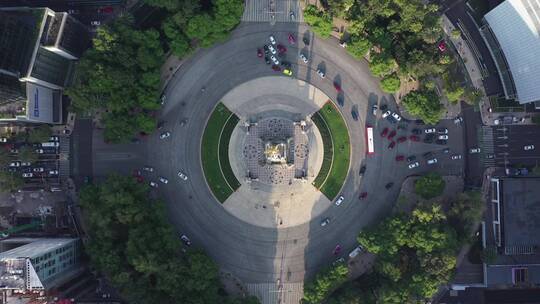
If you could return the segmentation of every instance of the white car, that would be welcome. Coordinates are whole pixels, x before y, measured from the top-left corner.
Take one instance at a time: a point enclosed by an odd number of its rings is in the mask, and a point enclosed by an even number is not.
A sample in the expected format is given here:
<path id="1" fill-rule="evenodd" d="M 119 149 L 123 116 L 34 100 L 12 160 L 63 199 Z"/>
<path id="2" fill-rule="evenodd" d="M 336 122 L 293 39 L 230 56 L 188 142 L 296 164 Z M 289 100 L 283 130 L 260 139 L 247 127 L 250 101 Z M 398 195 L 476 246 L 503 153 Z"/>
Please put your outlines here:
<path id="1" fill-rule="evenodd" d="M 415 163 L 410 163 L 408 166 L 409 169 L 411 169 L 419 167 L 419 162 L 413 162 Z"/>
<path id="2" fill-rule="evenodd" d="M 171 133 L 168 131 L 166 132 L 165 132 L 160 135 L 160 139 L 164 139 L 170 137 Z"/>
<path id="3" fill-rule="evenodd" d="M 158 184 L 156 182 L 150 181 L 149 184 L 151 187 L 156 188 L 158 187 Z"/>
<path id="4" fill-rule="evenodd" d="M 437 130 L 439 134 L 448 134 L 448 129 L 446 128 L 440 128 Z"/>
<path id="5" fill-rule="evenodd" d="M 524 145 L 524 149 L 525 151 L 534 150 L 535 148 L 535 146 L 533 145 L 526 145 L 525 147 Z"/>
<path id="6" fill-rule="evenodd" d="M 325 75 L 324 70 L 323 72 L 320 68 L 319 70 L 318 68 L 317 73 L 321 78 L 325 78 Z"/>
<path id="7" fill-rule="evenodd" d="M 160 103 L 161 105 L 165 104 L 166 100 L 166 96 L 164 92 L 160 97 Z"/>
<path id="8" fill-rule="evenodd" d="M 100 25 L 100 21 L 94 20 L 96 21 L 92 21 L 89 23 L 93 26 L 99 26 Z"/>
<path id="9" fill-rule="evenodd" d="M 28 178 L 33 177 L 33 173 L 23 173 L 22 176 L 24 178 Z"/>
<path id="10" fill-rule="evenodd" d="M 437 162 L 437 158 L 435 158 L 427 160 L 427 164 L 430 165 L 436 164 Z"/>
<path id="11" fill-rule="evenodd" d="M 59 141 L 59 137 L 57 136 L 51 136 L 49 139 L 49 141 L 53 142 L 57 142 Z"/>
<path id="12" fill-rule="evenodd" d="M 392 117 L 397 121 L 399 122 L 402 119 L 401 116 L 394 112 L 393 114 L 392 112 Z"/>
<path id="13" fill-rule="evenodd" d="M 180 238 L 185 245 L 187 246 L 191 246 L 191 242 L 189 238 L 185 235 L 181 235 Z"/>
<path id="14" fill-rule="evenodd" d="M 163 177 L 159 177 L 159 181 L 164 184 L 167 184 L 168 183 L 168 179 L 167 179 Z"/>
<path id="15" fill-rule="evenodd" d="M 344 196 L 342 195 L 340 195 L 336 201 L 335 204 L 337 206 L 341 205 L 344 200 Z"/>
<path id="16" fill-rule="evenodd" d="M 2 143 L 6 143 L 7 142 L 7 138 L 3 137 L 0 137 L 0 142 Z"/>
<path id="17" fill-rule="evenodd" d="M 36 149 L 35 152 L 39 154 L 43 154 L 44 152 L 44 150 L 42 149 Z"/>
<path id="18" fill-rule="evenodd" d="M 375 117 L 377 115 L 378 105 L 376 104 L 375 103 L 372 107 L 372 112 Z"/>
<path id="19" fill-rule="evenodd" d="M 58 175 L 58 170 L 51 170 L 47 173 L 49 173 L 49 175 Z"/>
<path id="20" fill-rule="evenodd" d="M 453 160 L 457 160 L 462 159 L 462 156 L 459 154 L 455 154 L 457 155 L 452 155 L 451 158 Z"/>
<path id="21" fill-rule="evenodd" d="M 154 168 L 149 166 L 145 166 L 142 168 L 144 171 L 153 172 L 154 170 Z"/>
<path id="22" fill-rule="evenodd" d="M 436 129 L 434 128 L 427 128 L 429 129 L 425 129 L 424 132 L 427 134 L 435 133 L 436 131 Z"/>
<path id="23" fill-rule="evenodd" d="M 20 167 L 21 163 L 18 161 L 13 161 L 15 162 L 11 162 L 9 165 L 9 167 Z"/>
<path id="24" fill-rule="evenodd" d="M 353 258 L 355 257 L 363 251 L 364 251 L 363 247 L 360 245 L 359 244 L 356 248 L 349 253 L 349 258 Z"/>
<path id="25" fill-rule="evenodd" d="M 275 37 L 272 35 L 271 36 L 270 34 L 269 39 L 272 45 L 275 45 L 276 43 Z"/>
<path id="26" fill-rule="evenodd" d="M 178 172 L 178 178 L 179 176 L 182 180 L 186 181 L 188 179 L 187 175 L 186 175 L 181 171 Z"/>
<path id="27" fill-rule="evenodd" d="M 273 54 L 270 58 L 275 65 L 279 65 L 280 63 L 278 59 L 277 61 L 277 59 Z"/>
<path id="28" fill-rule="evenodd" d="M 448 135 L 439 135 L 438 138 L 440 140 L 448 140 L 449 136 L 448 138 Z"/>
<path id="29" fill-rule="evenodd" d="M 33 172 L 44 172 L 44 168 L 40 167 L 36 168 L 33 168 Z"/>
<path id="30" fill-rule="evenodd" d="M 457 117 L 454 119 L 454 123 L 457 124 L 461 124 L 459 123 L 463 122 L 463 118 L 461 117 Z"/>
<path id="31" fill-rule="evenodd" d="M 472 148 L 469 150 L 470 154 L 476 154 L 481 152 L 481 149 L 479 148 Z"/>
<path id="32" fill-rule="evenodd" d="M 308 58 L 302 53 L 300 53 L 299 56 L 302 60 L 304 63 L 308 63 Z"/>
<path id="33" fill-rule="evenodd" d="M 21 162 L 21 166 L 29 166 L 32 164 L 29 162 Z"/>
<path id="34" fill-rule="evenodd" d="M 321 226 L 323 227 L 329 224 L 330 223 L 330 219 L 328 218 L 326 218 L 321 221 Z"/>
<path id="35" fill-rule="evenodd" d="M 269 45 L 268 48 L 273 55 L 275 55 L 277 52 L 275 48 L 271 45 Z"/>
<path id="36" fill-rule="evenodd" d="M 389 111 L 386 111 L 386 112 L 382 114 L 382 117 L 383 119 L 389 116 L 390 114 L 391 116 L 391 111 L 387 110 Z"/>

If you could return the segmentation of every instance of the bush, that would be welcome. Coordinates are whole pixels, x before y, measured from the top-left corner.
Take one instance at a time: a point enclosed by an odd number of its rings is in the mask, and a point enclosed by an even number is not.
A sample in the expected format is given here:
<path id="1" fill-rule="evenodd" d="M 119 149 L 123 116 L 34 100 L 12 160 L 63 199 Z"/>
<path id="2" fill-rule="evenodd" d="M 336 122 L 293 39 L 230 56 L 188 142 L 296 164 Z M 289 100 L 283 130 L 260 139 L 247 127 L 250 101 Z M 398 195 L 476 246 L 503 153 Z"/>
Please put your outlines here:
<path id="1" fill-rule="evenodd" d="M 324 11 L 320 10 L 319 11 L 315 5 L 309 4 L 304 10 L 304 19 L 307 24 L 311 26 L 313 32 L 324 38 L 328 38 L 332 30 L 332 16 L 328 13 Z"/>
<path id="2" fill-rule="evenodd" d="M 400 87 L 401 83 L 399 78 L 397 74 L 393 73 L 394 74 L 388 75 L 386 76 L 381 79 L 381 87 L 384 92 L 390 93 L 394 93 L 398 91 Z"/>
<path id="3" fill-rule="evenodd" d="M 420 91 L 412 91 L 403 97 L 402 102 L 405 107 L 410 114 L 417 116 L 421 119 L 428 124 L 437 124 L 441 117 L 443 110 L 442 106 L 439 101 L 437 94 L 431 90 L 424 90 Z"/>
<path id="4" fill-rule="evenodd" d="M 435 173 L 429 173 L 424 176 L 418 179 L 415 184 L 415 193 L 419 195 L 425 199 L 430 199 L 438 196 L 442 194 L 444 190 L 445 186 L 445 182 L 439 174 Z"/>

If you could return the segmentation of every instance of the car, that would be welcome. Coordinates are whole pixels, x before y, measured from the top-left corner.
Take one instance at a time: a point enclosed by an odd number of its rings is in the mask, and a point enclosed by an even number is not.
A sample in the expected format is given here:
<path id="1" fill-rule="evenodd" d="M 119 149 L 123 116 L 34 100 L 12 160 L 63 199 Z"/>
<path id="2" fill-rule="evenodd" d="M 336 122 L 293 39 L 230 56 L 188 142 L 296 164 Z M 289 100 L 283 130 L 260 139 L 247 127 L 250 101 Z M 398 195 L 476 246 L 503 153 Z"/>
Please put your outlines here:
<path id="1" fill-rule="evenodd" d="M 334 255 L 338 255 L 341 251 L 342 248 L 339 244 L 334 248 L 333 253 Z"/>
<path id="2" fill-rule="evenodd" d="M 329 224 L 330 222 L 330 218 L 326 218 L 322 220 L 320 224 L 322 227 L 323 227 Z"/>
<path id="3" fill-rule="evenodd" d="M 282 54 L 286 53 L 287 49 L 286 47 L 280 44 L 279 44 L 275 47 L 277 47 L 278 52 Z"/>
<path id="4" fill-rule="evenodd" d="M 432 152 L 427 152 L 423 154 L 423 157 L 426 159 L 433 158 L 434 156 Z"/>
<path id="5" fill-rule="evenodd" d="M 275 55 L 277 52 L 277 50 L 271 45 L 269 45 L 268 48 L 271 54 Z"/>
<path id="6" fill-rule="evenodd" d="M 438 162 L 437 158 L 431 158 L 433 159 L 428 159 L 427 162 L 428 165 L 432 165 L 437 163 Z"/>
<path id="7" fill-rule="evenodd" d="M 266 55 L 270 54 L 269 53 L 269 49 L 268 45 L 265 44 L 263 47 L 264 53 Z"/>
<path id="8" fill-rule="evenodd" d="M 150 172 L 153 172 L 154 170 L 154 168 L 150 166 L 144 166 L 142 169 L 142 170 Z"/>
<path id="9" fill-rule="evenodd" d="M 79 10 L 75 9 L 68 9 L 67 12 L 69 14 L 79 14 L 80 12 Z"/>
<path id="10" fill-rule="evenodd" d="M 296 41 L 296 40 L 293 34 L 291 33 L 289 33 L 288 38 L 289 43 L 292 45 L 294 45 Z"/>
<path id="11" fill-rule="evenodd" d="M 44 152 L 44 150 L 42 149 L 36 149 L 35 152 L 39 154 L 43 154 Z"/>
<path id="12" fill-rule="evenodd" d="M 8 167 L 8 172 L 13 172 L 11 173 L 17 172 L 17 168 L 10 167 L 9 169 Z"/>
<path id="13" fill-rule="evenodd" d="M 407 139 L 407 137 L 403 136 L 401 138 L 400 136 L 397 140 L 398 143 L 402 143 L 406 141 Z"/>
<path id="14" fill-rule="evenodd" d="M 452 161 L 453 160 L 457 160 L 462 159 L 462 155 L 458 154 L 455 154 L 451 156 Z"/>
<path id="15" fill-rule="evenodd" d="M 105 14 L 113 13 L 114 9 L 112 6 L 105 6 L 103 7 L 102 7 L 98 9 L 98 13 L 107 13 Z"/>
<path id="16" fill-rule="evenodd" d="M 299 56 L 302 60 L 304 63 L 308 63 L 308 59 L 305 54 L 301 53 L 300 52 Z"/>
<path id="17" fill-rule="evenodd" d="M 277 65 L 272 65 L 272 70 L 277 71 L 277 72 L 281 71 L 281 68 Z"/>
<path id="18" fill-rule="evenodd" d="M 317 69 L 317 73 L 321 78 L 325 78 L 325 72 L 321 69 Z"/>
<path id="19" fill-rule="evenodd" d="M 354 120 L 357 121 L 358 119 L 358 115 L 357 111 L 353 108 L 351 111 L 351 115 Z"/>
<path id="20" fill-rule="evenodd" d="M 382 115 L 382 117 L 383 119 L 391 115 L 391 111 L 387 110 L 389 111 L 384 112 Z"/>
<path id="21" fill-rule="evenodd" d="M 393 187 L 394 183 L 392 182 L 390 182 L 385 185 L 385 189 L 389 190 L 389 189 Z"/>
<path id="22" fill-rule="evenodd" d="M 435 133 L 436 131 L 436 129 L 434 128 L 428 128 L 423 131 L 427 134 Z"/>
<path id="23" fill-rule="evenodd" d="M 372 106 L 372 113 L 375 117 L 377 114 L 378 106 L 379 105 L 375 104 Z"/>
<path id="24" fill-rule="evenodd" d="M 279 66 L 280 63 L 274 55 L 273 54 L 270 58 L 271 60 L 274 64 Z"/>
<path id="25" fill-rule="evenodd" d="M 159 136 L 160 139 L 164 139 L 170 137 L 171 133 L 168 131 L 167 131 L 163 133 Z"/>
<path id="26" fill-rule="evenodd" d="M 366 165 L 362 165 L 360 168 L 359 173 L 360 176 L 363 176 L 366 170 Z"/>
<path id="27" fill-rule="evenodd" d="M 388 107 L 387 104 L 384 104 L 380 105 L 380 110 L 384 112 L 385 111 L 386 111 Z"/>
<path id="28" fill-rule="evenodd" d="M 363 247 L 360 245 L 359 245 L 349 253 L 349 258 L 353 258 L 356 257 L 356 256 L 364 251 Z"/>
<path id="29" fill-rule="evenodd" d="M 391 140 L 392 140 L 393 137 L 397 134 L 395 130 L 392 130 L 388 136 L 388 139 Z"/>
<path id="30" fill-rule="evenodd" d="M 46 143 L 41 143 L 41 147 L 59 147 L 59 142 L 44 142 Z"/>
<path id="31" fill-rule="evenodd" d="M 450 152 L 450 148 L 446 148 L 442 149 L 442 152 L 446 154 Z"/>
<path id="32" fill-rule="evenodd" d="M 15 162 L 11 162 L 9 165 L 9 167 L 19 167 L 21 166 L 21 162 L 19 161 L 13 161 Z"/>
<path id="33" fill-rule="evenodd" d="M 338 82 L 334 81 L 333 83 L 334 87 L 339 94 L 342 90 L 341 86 Z"/>
<path id="34" fill-rule="evenodd" d="M 411 163 L 407 166 L 409 167 L 407 168 L 411 169 L 419 167 L 419 162 L 415 161 L 417 162 Z"/>
<path id="35" fill-rule="evenodd" d="M 31 162 L 27 162 L 23 161 L 21 163 L 21 167 L 27 167 L 31 165 Z"/>
<path id="36" fill-rule="evenodd" d="M 449 136 L 448 138 L 448 135 L 439 135 L 438 138 L 438 140 L 448 140 Z"/>
<path id="37" fill-rule="evenodd" d="M 405 159 L 404 155 L 397 155 L 395 158 L 396 161 L 403 161 Z"/>
<path id="38" fill-rule="evenodd" d="M 406 124 L 398 124 L 397 129 L 400 130 L 407 130 L 408 125 Z"/>
<path id="39" fill-rule="evenodd" d="M 49 141 L 54 142 L 59 142 L 59 137 L 57 136 L 50 136 L 49 139 Z"/>
<path id="40" fill-rule="evenodd" d="M 392 141 L 388 146 L 387 148 L 390 150 L 394 148 L 396 144 L 396 142 Z"/>
<path id="41" fill-rule="evenodd" d="M 420 139 L 418 136 L 412 135 L 408 137 L 410 138 L 409 139 L 412 141 L 418 142 Z"/>
<path id="42" fill-rule="evenodd" d="M 162 130 L 166 122 L 167 121 L 159 121 L 157 124 L 157 128 L 158 130 Z"/>
<path id="43" fill-rule="evenodd" d="M 96 20 L 92 21 L 89 23 L 93 26 L 99 26 L 101 24 L 100 21 Z"/>
<path id="44" fill-rule="evenodd" d="M 486 154 L 485 157 L 487 159 L 494 159 L 495 157 L 495 155 L 493 154 Z"/>
<path id="45" fill-rule="evenodd" d="M 411 162 L 416 160 L 416 156 L 415 155 L 411 155 L 407 157 L 407 162 Z"/>
<path id="46" fill-rule="evenodd" d="M 40 167 L 35 167 L 37 168 L 33 168 L 32 171 L 35 172 L 44 172 L 44 168 Z"/>
<path id="47" fill-rule="evenodd" d="M 448 141 L 447 143 L 447 140 L 441 139 L 437 139 L 436 142 L 436 144 L 441 145 L 447 145 Z"/>
<path id="48" fill-rule="evenodd" d="M 359 199 L 361 200 L 365 199 L 367 197 L 368 193 L 366 192 L 362 192 L 361 194 L 360 192 Z"/>
<path id="49" fill-rule="evenodd" d="M 381 137 L 386 137 L 389 131 L 389 130 L 388 128 L 384 128 L 381 134 Z"/>
<path id="50" fill-rule="evenodd" d="M 446 128 L 440 128 L 436 130 L 438 131 L 437 132 L 440 134 L 448 134 L 448 129 Z"/>
<path id="51" fill-rule="evenodd" d="M 263 50 L 259 48 L 257 48 L 257 57 L 262 58 L 264 53 L 263 54 Z"/>
<path id="52" fill-rule="evenodd" d="M 435 137 L 435 135 L 433 134 L 427 134 L 424 139 L 423 141 L 426 143 L 432 143 L 434 141 Z"/>
<path id="53" fill-rule="evenodd" d="M 525 147 L 524 145 L 524 149 L 525 151 L 534 150 L 535 148 L 535 146 L 533 145 L 526 145 Z"/>
<path id="54" fill-rule="evenodd" d="M 188 178 L 186 174 L 185 174 L 181 171 L 179 171 L 177 175 L 183 180 L 186 181 Z"/>
<path id="55" fill-rule="evenodd" d="M 459 124 L 463 122 L 463 118 L 459 116 L 455 118 L 454 121 L 455 124 Z"/>
<path id="56" fill-rule="evenodd" d="M 411 132 L 416 135 L 418 135 L 422 134 L 422 131 L 420 129 L 416 128 L 411 131 Z"/>
<path id="57" fill-rule="evenodd" d="M 438 47 L 439 51 L 441 52 L 445 52 L 447 48 L 446 45 L 445 41 L 443 40 L 439 42 Z"/>
<path id="58" fill-rule="evenodd" d="M 342 195 L 340 195 L 337 200 L 336 199 L 335 205 L 338 206 L 342 204 L 344 200 L 344 196 Z"/>
<path id="59" fill-rule="evenodd" d="M 153 181 L 150 181 L 149 184 L 151 187 L 156 188 L 160 186 L 155 182 Z"/>
<path id="60" fill-rule="evenodd" d="M 163 105 L 165 104 L 166 100 L 166 95 L 164 92 L 162 95 L 161 93 L 160 100 L 160 104 Z"/>
<path id="61" fill-rule="evenodd" d="M 293 73 L 291 72 L 293 71 L 287 68 L 283 70 L 283 74 L 284 74 L 288 76 L 292 76 Z"/>
<path id="62" fill-rule="evenodd" d="M 158 178 L 160 182 L 164 184 L 168 184 L 168 179 L 167 179 L 164 177 L 160 177 Z"/>
<path id="63" fill-rule="evenodd" d="M 269 64 L 267 65 L 271 64 L 271 61 L 269 56 L 265 56 L 264 59 L 266 64 Z"/>
<path id="64" fill-rule="evenodd" d="M 269 40 L 273 46 L 274 44 L 275 46 L 276 42 L 275 37 L 272 35 L 269 36 Z"/>
<path id="65" fill-rule="evenodd" d="M 58 175 L 58 170 L 52 170 L 48 171 L 48 174 L 51 175 Z"/>
<path id="66" fill-rule="evenodd" d="M 192 242 L 191 244 L 191 240 L 185 235 L 183 233 L 180 237 L 181 241 L 183 242 L 185 246 L 191 246 Z"/>
<path id="67" fill-rule="evenodd" d="M 294 21 L 295 21 L 295 17 L 296 19 L 295 14 L 293 11 L 290 11 L 289 15 L 291 20 Z"/>
<path id="68" fill-rule="evenodd" d="M 5 137 L 0 137 L 0 143 L 7 143 L 7 138 Z"/>
<path id="69" fill-rule="evenodd" d="M 28 178 L 33 177 L 33 173 L 22 173 L 22 177 L 24 178 Z"/>
<path id="70" fill-rule="evenodd" d="M 285 68 L 291 69 L 291 63 L 287 61 L 283 60 L 280 62 L 281 66 L 283 66 Z"/>
<path id="71" fill-rule="evenodd" d="M 342 257 L 337 259 L 331 264 L 334 266 L 338 265 L 339 264 L 345 264 L 345 259 Z"/>
<path id="72" fill-rule="evenodd" d="M 474 148 L 471 148 L 469 151 L 470 154 L 476 154 L 481 152 L 481 149 L 478 147 Z"/>
<path id="73" fill-rule="evenodd" d="M 392 117 L 397 121 L 399 122 L 402 119 L 401 116 L 394 112 L 393 114 L 392 112 Z"/>

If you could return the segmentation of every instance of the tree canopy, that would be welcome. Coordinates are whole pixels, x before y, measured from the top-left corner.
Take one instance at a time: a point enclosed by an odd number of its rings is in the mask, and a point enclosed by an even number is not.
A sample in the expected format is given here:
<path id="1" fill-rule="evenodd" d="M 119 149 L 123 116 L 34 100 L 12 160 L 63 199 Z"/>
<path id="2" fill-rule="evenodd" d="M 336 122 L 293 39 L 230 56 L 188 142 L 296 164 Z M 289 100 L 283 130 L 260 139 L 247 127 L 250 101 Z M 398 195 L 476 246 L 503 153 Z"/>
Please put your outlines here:
<path id="1" fill-rule="evenodd" d="M 429 90 L 425 89 L 427 90 L 412 91 L 405 95 L 402 100 L 402 103 L 410 114 L 417 116 L 421 119 L 428 124 L 436 124 L 440 120 L 443 110 L 442 104 L 441 104 L 437 95 L 433 90 Z"/>
<path id="2" fill-rule="evenodd" d="M 337 263 L 337 264 L 327 268 L 323 270 L 316 275 L 315 279 L 306 284 L 304 288 L 304 296 L 302 303 L 308 304 L 312 304 L 321 303 L 325 298 L 329 296 L 331 292 L 346 281 L 348 276 L 348 269 L 346 264 L 342 263 Z"/>
<path id="3" fill-rule="evenodd" d="M 321 37 L 325 38 L 329 37 L 332 29 L 332 18 L 331 14 L 323 10 L 320 10 L 314 5 L 311 4 L 306 6 L 304 10 L 304 19 L 307 24 L 311 26 L 312 30 Z"/>
<path id="4" fill-rule="evenodd" d="M 426 199 L 430 199 L 438 196 L 442 194 L 444 190 L 445 186 L 445 182 L 439 174 L 435 173 L 428 173 L 417 180 L 415 184 L 415 192 L 423 198 Z"/>
<path id="5" fill-rule="evenodd" d="M 49 125 L 43 124 L 40 125 L 35 127 L 29 130 L 28 135 L 27 141 L 31 143 L 37 143 L 44 142 L 48 141 L 50 136 L 52 135 L 52 131 Z"/>
<path id="6" fill-rule="evenodd" d="M 23 179 L 20 174 L 4 171 L 0 171 L 0 192 L 11 192 L 15 191 L 19 189 L 23 186 L 24 182 Z"/>

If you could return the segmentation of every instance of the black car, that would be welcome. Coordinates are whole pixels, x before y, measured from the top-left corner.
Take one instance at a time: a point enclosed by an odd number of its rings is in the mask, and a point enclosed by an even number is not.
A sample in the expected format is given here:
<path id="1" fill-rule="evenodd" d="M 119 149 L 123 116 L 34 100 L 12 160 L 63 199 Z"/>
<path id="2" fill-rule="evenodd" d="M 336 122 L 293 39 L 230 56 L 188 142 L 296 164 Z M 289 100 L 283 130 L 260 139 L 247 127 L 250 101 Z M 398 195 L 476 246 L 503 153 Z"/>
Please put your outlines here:
<path id="1" fill-rule="evenodd" d="M 388 106 L 385 104 L 381 104 L 383 105 L 380 105 L 380 109 L 383 113 L 384 112 L 388 109 Z"/>
<path id="2" fill-rule="evenodd" d="M 284 60 L 280 62 L 280 65 L 284 67 L 285 68 L 289 68 L 291 67 L 291 63 L 287 61 Z"/>
<path id="3" fill-rule="evenodd" d="M 362 176 L 363 176 L 366 170 L 366 166 L 365 165 L 361 166 L 361 167 L 359 171 L 359 175 Z"/>
<path id="4" fill-rule="evenodd" d="M 352 117 L 356 122 L 358 119 L 358 115 L 357 111 L 353 109 L 351 112 Z"/>
<path id="5" fill-rule="evenodd" d="M 422 130 L 416 128 L 412 130 L 412 133 L 416 135 L 420 135 L 422 134 Z"/>
<path id="6" fill-rule="evenodd" d="M 392 182 L 388 183 L 385 185 L 385 187 L 387 190 L 391 188 L 392 187 L 394 183 Z"/>
<path id="7" fill-rule="evenodd" d="M 265 63 L 269 65 L 271 64 L 271 60 L 270 60 L 269 56 L 265 56 L 264 59 L 265 59 Z"/>
<path id="8" fill-rule="evenodd" d="M 399 130 L 407 130 L 407 124 L 399 124 L 397 128 Z"/>
<path id="9" fill-rule="evenodd" d="M 304 37 L 303 40 L 304 44 L 307 46 L 309 46 L 310 42 L 308 37 Z"/>
<path id="10" fill-rule="evenodd" d="M 264 51 L 265 55 L 269 55 L 269 50 L 268 45 L 264 45 Z"/>
<path id="11" fill-rule="evenodd" d="M 429 159 L 433 158 L 433 153 L 431 152 L 427 152 L 423 154 L 423 157 L 427 159 Z"/>
<path id="12" fill-rule="evenodd" d="M 412 156 L 407 157 L 407 162 L 411 162 L 416 160 L 416 156 L 414 155 L 410 155 Z"/>
<path id="13" fill-rule="evenodd" d="M 437 141 L 436 139 L 436 144 L 441 145 L 447 145 L 447 140 L 442 140 L 438 139 Z"/>

